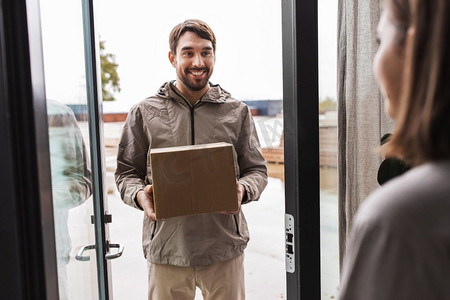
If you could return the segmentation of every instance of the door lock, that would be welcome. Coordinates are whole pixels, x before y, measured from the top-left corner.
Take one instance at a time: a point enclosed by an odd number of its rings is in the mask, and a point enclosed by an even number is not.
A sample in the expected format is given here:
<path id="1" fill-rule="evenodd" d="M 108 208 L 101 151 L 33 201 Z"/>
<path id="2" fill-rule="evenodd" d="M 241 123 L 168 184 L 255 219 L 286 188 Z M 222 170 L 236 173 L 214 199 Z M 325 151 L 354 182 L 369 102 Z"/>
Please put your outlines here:
<path id="1" fill-rule="evenodd" d="M 295 239 L 294 230 L 295 226 L 294 225 L 294 218 L 293 216 L 289 214 L 285 214 L 285 234 L 286 258 L 285 257 L 286 264 L 286 272 L 293 273 L 295 272 L 295 248 L 294 237 Z"/>

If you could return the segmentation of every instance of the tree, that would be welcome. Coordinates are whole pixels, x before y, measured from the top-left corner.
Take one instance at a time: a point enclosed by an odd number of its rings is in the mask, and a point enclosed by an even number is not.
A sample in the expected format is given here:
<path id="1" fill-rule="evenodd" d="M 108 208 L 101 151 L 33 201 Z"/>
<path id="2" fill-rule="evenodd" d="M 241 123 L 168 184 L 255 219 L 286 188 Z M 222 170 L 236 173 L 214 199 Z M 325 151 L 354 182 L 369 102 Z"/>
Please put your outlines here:
<path id="1" fill-rule="evenodd" d="M 328 96 L 326 98 L 319 101 L 319 110 L 322 111 L 333 111 L 337 110 L 337 101 L 332 98 Z"/>
<path id="2" fill-rule="evenodd" d="M 112 101 L 116 100 L 113 93 L 120 92 L 120 78 L 117 71 L 117 67 L 119 66 L 115 61 L 115 55 L 110 53 L 106 53 L 105 48 L 105 41 L 100 41 L 100 51 L 101 73 L 102 93 L 103 101 Z"/>

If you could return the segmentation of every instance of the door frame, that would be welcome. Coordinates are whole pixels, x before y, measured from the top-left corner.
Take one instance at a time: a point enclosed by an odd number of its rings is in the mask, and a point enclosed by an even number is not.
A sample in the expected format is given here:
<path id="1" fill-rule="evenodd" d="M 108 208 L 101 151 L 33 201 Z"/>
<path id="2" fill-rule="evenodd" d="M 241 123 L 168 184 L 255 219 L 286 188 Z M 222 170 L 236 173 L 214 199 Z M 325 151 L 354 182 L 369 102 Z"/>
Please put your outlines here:
<path id="1" fill-rule="evenodd" d="M 39 2 L 31 0 L 3 0 L 1 4 L 0 21 L 0 133 L 2 144 L 0 148 L 0 185 L 2 193 L 2 209 L 0 209 L 0 237 L 4 246 L 0 247 L 1 266 L 8 266 L 0 281 L 0 291 L 5 299 L 43 299 L 54 300 L 58 299 L 56 256 L 51 185 L 46 104 L 41 40 Z"/>
<path id="2" fill-rule="evenodd" d="M 95 228 L 95 238 L 97 269 L 98 286 L 99 300 L 113 299 L 111 270 L 111 263 L 106 259 L 106 255 L 109 250 L 109 234 L 107 206 L 106 185 L 105 180 L 106 176 L 105 171 L 104 143 L 103 134 L 103 117 L 101 91 L 101 80 L 98 72 L 100 69 L 98 41 L 94 23 L 94 9 L 93 0 L 81 0 L 82 4 L 83 29 L 84 43 L 85 66 L 89 128 L 91 169 L 92 178 L 94 207 L 93 223 Z"/>
<path id="3" fill-rule="evenodd" d="M 0 184 L 3 200 L 0 215 L 0 237 L 3 244 L 9 247 L 0 247 L 0 264 L 8 269 L 8 273 L 0 281 L 0 292 L 6 299 L 59 300 L 52 193 L 47 112 L 41 32 L 40 3 L 35 0 L 3 0 L 1 4 L 0 19 L 0 127 L 0 136 L 3 144 L 0 148 Z M 102 143 L 102 113 L 98 87 L 98 65 L 93 13 L 93 0 L 82 0 L 83 12 L 83 26 L 85 37 L 85 59 L 89 117 L 90 136 L 94 198 L 94 217 L 98 287 L 99 300 L 112 299 L 109 264 L 105 257 L 107 250 L 106 240 L 108 236 L 105 226 L 106 213 L 103 199 L 105 199 L 103 166 L 104 162 Z"/>
<path id="4" fill-rule="evenodd" d="M 294 272 L 286 271 L 287 299 L 321 299 L 320 236 L 320 196 L 319 173 L 319 146 L 318 71 L 318 23 L 317 0 L 282 0 L 283 80 L 283 95 L 285 174 L 285 208 L 286 214 L 292 216 L 294 223 L 293 247 L 294 251 Z"/>

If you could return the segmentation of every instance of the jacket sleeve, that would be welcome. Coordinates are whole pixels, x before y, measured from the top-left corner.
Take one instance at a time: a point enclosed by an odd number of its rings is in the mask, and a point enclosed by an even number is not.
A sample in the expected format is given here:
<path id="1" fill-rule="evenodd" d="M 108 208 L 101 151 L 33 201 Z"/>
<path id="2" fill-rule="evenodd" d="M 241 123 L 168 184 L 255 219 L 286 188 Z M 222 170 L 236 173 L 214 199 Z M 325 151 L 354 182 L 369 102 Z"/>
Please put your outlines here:
<path id="1" fill-rule="evenodd" d="M 117 164 L 117 168 L 115 174 L 115 179 L 117 187 L 121 195 L 123 202 L 135 208 L 143 210 L 136 201 L 136 194 L 145 187 L 146 183 L 147 161 L 147 154 L 149 147 L 149 139 L 145 132 L 142 115 L 138 107 L 131 108 L 131 110 L 124 125 L 118 149 Z"/>
<path id="2" fill-rule="evenodd" d="M 240 173 L 239 183 L 245 187 L 246 193 L 243 203 L 246 203 L 258 200 L 267 183 L 267 171 L 266 162 L 262 154 L 261 149 L 254 122 L 249 109 L 246 105 L 245 108 L 241 111 L 242 123 L 241 132 L 240 132 L 236 149 L 238 162 Z"/>

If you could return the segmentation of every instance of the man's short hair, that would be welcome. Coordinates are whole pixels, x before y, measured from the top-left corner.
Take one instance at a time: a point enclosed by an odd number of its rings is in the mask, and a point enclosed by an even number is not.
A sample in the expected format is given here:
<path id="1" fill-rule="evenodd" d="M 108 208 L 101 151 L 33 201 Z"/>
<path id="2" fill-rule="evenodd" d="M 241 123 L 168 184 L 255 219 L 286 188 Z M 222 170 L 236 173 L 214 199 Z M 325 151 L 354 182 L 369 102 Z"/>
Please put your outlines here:
<path id="1" fill-rule="evenodd" d="M 196 19 L 189 19 L 175 26 L 172 30 L 169 37 L 169 41 L 170 49 L 173 54 L 176 54 L 176 49 L 178 42 L 180 38 L 185 32 L 189 31 L 197 34 L 200 38 L 205 39 L 211 41 L 213 48 L 214 54 L 216 47 L 216 38 L 211 28 L 204 22 L 200 20 Z"/>

